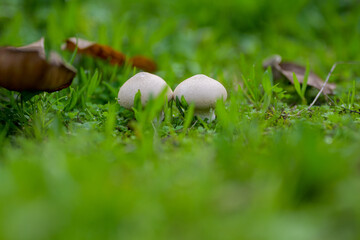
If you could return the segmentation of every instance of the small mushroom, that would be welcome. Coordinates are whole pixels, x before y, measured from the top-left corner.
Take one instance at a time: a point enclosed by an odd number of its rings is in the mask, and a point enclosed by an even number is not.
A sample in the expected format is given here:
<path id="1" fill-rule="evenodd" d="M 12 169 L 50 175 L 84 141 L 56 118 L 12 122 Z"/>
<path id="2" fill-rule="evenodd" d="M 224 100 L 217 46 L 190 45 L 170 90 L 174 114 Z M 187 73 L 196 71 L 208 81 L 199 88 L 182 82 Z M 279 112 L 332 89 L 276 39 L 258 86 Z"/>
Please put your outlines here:
<path id="1" fill-rule="evenodd" d="M 186 101 L 189 104 L 193 103 L 195 107 L 194 115 L 204 119 L 206 118 L 211 121 L 215 119 L 214 108 L 218 99 L 222 99 L 225 101 L 227 98 L 227 92 L 225 88 L 221 83 L 216 80 L 206 76 L 207 75 L 199 74 L 185 80 L 178 85 L 174 91 L 174 98 L 178 98 L 180 101 L 183 96 Z"/>
<path id="2" fill-rule="evenodd" d="M 156 97 L 166 88 L 168 89 L 166 94 L 168 101 L 172 100 L 173 94 L 172 90 L 170 88 L 164 80 L 158 76 L 150 73 L 144 72 L 140 72 L 132 77 L 123 84 L 119 91 L 118 96 L 118 103 L 125 108 L 130 109 L 134 106 L 134 100 L 135 96 L 140 89 L 141 97 L 141 101 L 142 105 L 145 105 L 151 97 Z"/>

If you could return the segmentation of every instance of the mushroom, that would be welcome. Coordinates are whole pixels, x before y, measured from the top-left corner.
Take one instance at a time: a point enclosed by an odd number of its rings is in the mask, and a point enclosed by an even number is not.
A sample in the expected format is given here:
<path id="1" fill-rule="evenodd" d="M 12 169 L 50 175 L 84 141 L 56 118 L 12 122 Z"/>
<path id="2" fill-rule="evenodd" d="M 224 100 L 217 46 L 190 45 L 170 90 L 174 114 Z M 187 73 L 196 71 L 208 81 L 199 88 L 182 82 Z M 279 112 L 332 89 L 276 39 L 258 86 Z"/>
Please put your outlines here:
<path id="1" fill-rule="evenodd" d="M 130 109 L 134 106 L 134 99 L 139 90 L 141 94 L 141 101 L 142 105 L 145 105 L 151 97 L 156 97 L 161 94 L 164 89 L 167 88 L 166 94 L 168 101 L 172 100 L 173 95 L 172 91 L 165 81 L 160 77 L 156 75 L 150 73 L 144 72 L 140 72 L 132 77 L 123 84 L 119 91 L 118 96 L 118 103 L 125 108 Z"/>
<path id="2" fill-rule="evenodd" d="M 214 108 L 217 100 L 220 99 L 227 100 L 227 92 L 225 88 L 221 83 L 216 80 L 206 76 L 207 75 L 199 74 L 185 80 L 178 85 L 174 91 L 174 98 L 178 98 L 180 101 L 183 96 L 186 101 L 189 104 L 193 103 L 195 107 L 194 115 L 204 119 L 206 118 L 211 121 L 215 119 Z"/>

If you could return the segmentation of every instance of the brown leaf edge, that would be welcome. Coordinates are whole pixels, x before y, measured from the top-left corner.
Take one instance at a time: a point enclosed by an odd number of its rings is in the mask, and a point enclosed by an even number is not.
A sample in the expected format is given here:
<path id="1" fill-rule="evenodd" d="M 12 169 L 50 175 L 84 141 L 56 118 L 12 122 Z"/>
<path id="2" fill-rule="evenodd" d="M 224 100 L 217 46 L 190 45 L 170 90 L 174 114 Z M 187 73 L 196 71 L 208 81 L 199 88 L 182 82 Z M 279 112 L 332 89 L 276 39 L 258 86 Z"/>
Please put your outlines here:
<path id="1" fill-rule="evenodd" d="M 281 56 L 275 55 L 263 61 L 263 67 L 266 68 L 271 65 L 273 74 L 275 80 L 279 79 L 283 76 L 290 81 L 291 84 L 294 84 L 293 73 L 295 73 L 298 79 L 299 83 L 303 83 L 306 71 L 306 68 L 297 64 L 290 62 L 282 62 Z M 311 72 L 309 74 L 307 85 L 314 87 L 320 90 L 324 84 L 324 81 L 318 76 L 315 73 Z M 323 92 L 326 94 L 332 94 L 336 88 L 336 84 L 332 84 L 328 83 L 324 88 Z"/>
<path id="2" fill-rule="evenodd" d="M 90 56 L 94 58 L 98 58 L 110 61 L 111 64 L 116 65 L 123 66 L 125 63 L 127 58 L 125 54 L 115 50 L 109 46 L 89 41 L 84 39 L 72 37 L 72 38 L 67 39 L 62 47 L 63 50 L 67 50 L 73 52 L 77 49 L 78 53 Z M 157 66 L 155 62 L 147 57 L 141 56 L 136 56 L 129 58 L 129 63 L 134 67 L 144 70 L 148 72 L 154 72 L 157 70 Z"/>
<path id="3" fill-rule="evenodd" d="M 42 37 L 40 40 L 31 44 L 21 47 L 0 47 L 0 86 L 10 90 L 21 92 L 27 91 L 32 92 L 41 91 L 52 92 L 61 90 L 70 86 L 76 74 L 76 69 L 62 61 L 61 57 L 56 52 L 51 52 L 48 61 L 46 58 L 44 47 L 44 40 Z"/>

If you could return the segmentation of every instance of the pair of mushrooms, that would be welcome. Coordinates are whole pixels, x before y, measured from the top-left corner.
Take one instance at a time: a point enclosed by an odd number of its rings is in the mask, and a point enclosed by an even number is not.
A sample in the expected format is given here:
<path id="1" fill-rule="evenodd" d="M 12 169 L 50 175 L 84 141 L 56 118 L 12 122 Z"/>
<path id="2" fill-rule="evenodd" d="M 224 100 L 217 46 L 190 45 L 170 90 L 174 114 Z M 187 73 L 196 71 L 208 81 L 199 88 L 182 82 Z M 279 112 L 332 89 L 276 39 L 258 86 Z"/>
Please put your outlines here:
<path id="1" fill-rule="evenodd" d="M 168 89 L 166 93 L 168 101 L 178 98 L 180 101 L 183 96 L 188 104 L 194 104 L 195 108 L 194 111 L 194 115 L 203 119 L 207 118 L 211 121 L 215 119 L 215 115 L 213 109 L 218 99 L 222 99 L 225 101 L 227 97 L 227 92 L 222 84 L 215 80 L 202 74 L 196 75 L 185 80 L 178 85 L 173 92 L 171 89 L 163 79 L 156 75 L 145 72 L 140 72 L 126 81 L 120 89 L 118 95 L 118 101 L 120 105 L 128 109 L 132 108 L 134 103 L 134 99 L 137 92 L 140 91 L 141 95 L 141 102 L 143 105 L 152 97 L 157 97 L 164 89 Z"/>

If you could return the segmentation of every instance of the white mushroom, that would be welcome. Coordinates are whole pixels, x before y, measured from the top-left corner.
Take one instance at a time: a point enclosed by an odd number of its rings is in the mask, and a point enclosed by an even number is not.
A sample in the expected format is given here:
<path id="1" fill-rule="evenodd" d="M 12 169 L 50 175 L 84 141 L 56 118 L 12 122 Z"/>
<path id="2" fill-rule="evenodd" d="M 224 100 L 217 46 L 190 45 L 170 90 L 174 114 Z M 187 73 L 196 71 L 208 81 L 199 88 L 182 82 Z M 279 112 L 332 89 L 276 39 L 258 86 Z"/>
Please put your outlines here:
<path id="1" fill-rule="evenodd" d="M 135 96 L 140 89 L 141 97 L 141 102 L 143 106 L 146 104 L 151 97 L 156 98 L 160 94 L 161 94 L 164 89 L 168 89 L 166 95 L 169 102 L 173 98 L 173 93 L 171 89 L 163 79 L 156 75 L 145 72 L 140 72 L 132 77 L 123 84 L 119 91 L 118 96 L 118 103 L 125 108 L 130 109 L 133 107 L 134 101 Z"/>
<path id="2" fill-rule="evenodd" d="M 195 108 L 194 115 L 199 117 L 203 119 L 207 118 L 211 121 L 215 119 L 214 108 L 217 100 L 220 99 L 227 100 L 227 92 L 224 86 L 219 82 L 213 79 L 202 74 L 198 74 L 185 80 L 178 85 L 174 91 L 174 99 L 178 98 L 181 101 L 182 95 L 188 104 L 194 103 Z"/>

